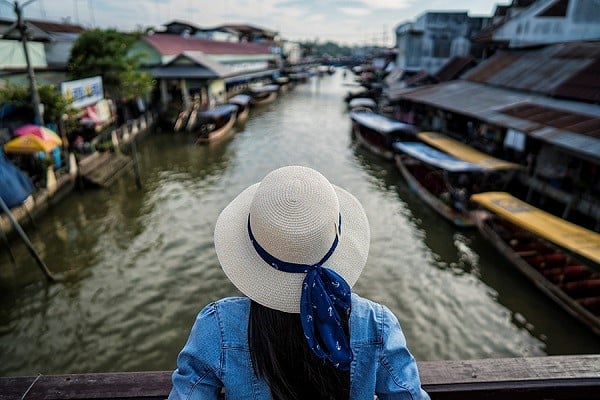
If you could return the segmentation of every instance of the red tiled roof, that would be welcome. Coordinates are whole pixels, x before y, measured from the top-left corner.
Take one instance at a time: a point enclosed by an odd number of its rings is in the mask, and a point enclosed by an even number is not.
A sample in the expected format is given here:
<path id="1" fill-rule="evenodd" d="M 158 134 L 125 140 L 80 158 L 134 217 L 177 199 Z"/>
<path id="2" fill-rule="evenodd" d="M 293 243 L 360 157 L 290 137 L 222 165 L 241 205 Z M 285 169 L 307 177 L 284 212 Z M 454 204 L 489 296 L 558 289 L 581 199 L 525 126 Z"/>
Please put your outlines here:
<path id="1" fill-rule="evenodd" d="M 26 21 L 34 25 L 40 29 L 47 32 L 72 33 L 81 33 L 85 31 L 85 28 L 79 25 L 65 23 L 46 21 L 31 19 L 27 19 Z"/>
<path id="2" fill-rule="evenodd" d="M 143 39 L 155 48 L 159 52 L 163 55 L 177 55 L 187 51 L 200 51 L 206 54 L 271 54 L 268 47 L 259 43 L 246 43 L 224 42 L 170 34 L 156 34 L 143 37 Z"/>

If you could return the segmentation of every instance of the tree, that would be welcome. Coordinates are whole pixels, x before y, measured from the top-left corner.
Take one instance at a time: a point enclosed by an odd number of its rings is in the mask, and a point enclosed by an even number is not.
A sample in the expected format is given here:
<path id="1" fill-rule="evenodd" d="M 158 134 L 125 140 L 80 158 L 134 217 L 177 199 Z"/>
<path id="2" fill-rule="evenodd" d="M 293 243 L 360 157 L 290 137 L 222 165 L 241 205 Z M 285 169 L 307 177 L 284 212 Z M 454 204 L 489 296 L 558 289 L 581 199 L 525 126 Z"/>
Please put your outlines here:
<path id="1" fill-rule="evenodd" d="M 82 33 L 76 41 L 72 49 L 68 67 L 71 79 L 78 79 L 95 76 L 102 76 L 104 86 L 108 96 L 118 100 L 127 101 L 139 96 L 143 96 L 151 91 L 154 83 L 150 74 L 139 71 L 139 62 L 134 58 L 126 56 L 128 49 L 139 37 L 139 33 L 122 33 L 112 29 L 94 29 Z"/>
<path id="2" fill-rule="evenodd" d="M 53 85 L 42 85 L 37 87 L 41 103 L 44 105 L 44 118 L 45 122 L 52 122 L 57 124 L 64 114 L 72 114 L 76 111 L 71 108 L 69 104 L 57 88 Z M 11 104 L 18 108 L 26 110 L 30 110 L 33 116 L 33 105 L 31 101 L 31 90 L 29 87 L 8 83 L 0 92 L 0 105 L 5 104 Z"/>

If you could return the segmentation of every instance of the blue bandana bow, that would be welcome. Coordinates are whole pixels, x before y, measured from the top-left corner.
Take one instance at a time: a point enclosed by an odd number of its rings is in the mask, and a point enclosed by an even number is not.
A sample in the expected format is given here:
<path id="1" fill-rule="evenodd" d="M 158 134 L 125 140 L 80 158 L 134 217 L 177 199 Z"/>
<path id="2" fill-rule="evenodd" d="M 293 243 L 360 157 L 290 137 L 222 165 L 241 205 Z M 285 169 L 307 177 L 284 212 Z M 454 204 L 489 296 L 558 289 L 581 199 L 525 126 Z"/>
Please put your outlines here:
<path id="1" fill-rule="evenodd" d="M 263 260 L 276 269 L 291 273 L 306 273 L 302 288 L 300 314 L 303 329 L 308 345 L 316 356 L 322 359 L 326 359 L 336 368 L 347 371 L 353 358 L 348 336 L 344 331 L 342 324 L 342 318 L 348 318 L 351 308 L 351 289 L 347 282 L 337 273 L 323 265 L 333 253 L 338 244 L 341 231 L 341 216 L 340 214 L 337 234 L 331 247 L 327 253 L 320 261 L 313 265 L 292 263 L 280 260 L 268 253 L 256 240 L 252 232 L 250 224 L 250 217 L 248 217 L 248 231 L 250 239 L 256 251 Z M 338 310 L 342 310 L 346 314 L 341 317 Z"/>

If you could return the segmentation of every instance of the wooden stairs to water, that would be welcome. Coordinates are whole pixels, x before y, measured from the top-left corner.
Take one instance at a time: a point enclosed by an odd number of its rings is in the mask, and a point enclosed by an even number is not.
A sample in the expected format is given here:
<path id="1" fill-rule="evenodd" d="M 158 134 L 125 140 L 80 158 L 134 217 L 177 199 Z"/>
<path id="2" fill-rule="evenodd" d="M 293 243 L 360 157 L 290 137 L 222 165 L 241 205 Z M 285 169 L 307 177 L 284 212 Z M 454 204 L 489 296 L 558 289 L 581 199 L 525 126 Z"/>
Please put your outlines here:
<path id="1" fill-rule="evenodd" d="M 87 156 L 79 161 L 79 175 L 85 183 L 93 186 L 104 187 L 108 187 L 132 165 L 132 158 L 124 154 L 106 151 L 108 152 L 95 152 Z"/>

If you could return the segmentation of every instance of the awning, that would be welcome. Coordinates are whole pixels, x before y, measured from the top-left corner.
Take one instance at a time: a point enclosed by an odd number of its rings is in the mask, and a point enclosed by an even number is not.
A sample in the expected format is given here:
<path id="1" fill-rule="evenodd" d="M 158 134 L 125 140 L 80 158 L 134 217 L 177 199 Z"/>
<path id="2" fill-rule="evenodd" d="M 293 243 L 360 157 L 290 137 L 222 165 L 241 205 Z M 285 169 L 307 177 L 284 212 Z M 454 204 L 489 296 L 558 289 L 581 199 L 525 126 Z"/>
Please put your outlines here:
<path id="1" fill-rule="evenodd" d="M 520 165 L 503 160 L 495 158 L 479 151 L 463 143 L 453 139 L 445 135 L 435 132 L 420 132 L 416 136 L 426 143 L 439 149 L 461 160 L 466 161 L 478 165 L 480 168 L 488 170 L 511 169 L 521 168 Z"/>
<path id="2" fill-rule="evenodd" d="M 412 125 L 400 122 L 376 113 L 367 111 L 354 111 L 350 113 L 350 118 L 361 125 L 381 133 L 389 133 L 397 131 L 404 131 L 412 133 L 416 133 L 417 131 L 416 127 Z"/>
<path id="3" fill-rule="evenodd" d="M 511 128 L 525 133 L 530 136 L 562 148 L 576 154 L 593 160 L 598 161 L 600 153 L 600 139 L 593 136 L 572 132 L 567 129 L 546 125 L 542 122 L 533 121 L 502 111 L 520 104 L 535 105 L 546 108 L 560 110 L 565 114 L 570 114 L 576 119 L 578 115 L 585 115 L 588 119 L 597 119 L 600 114 L 600 106 L 596 105 L 572 101 L 560 100 L 530 93 L 500 88 L 464 80 L 458 80 L 417 88 L 399 90 L 390 95 L 390 100 L 407 100 L 417 103 L 429 105 L 507 128 Z"/>
<path id="4" fill-rule="evenodd" d="M 395 142 L 391 145 L 396 149 L 412 157 L 432 166 L 451 172 L 461 172 L 480 171 L 483 169 L 480 166 L 461 160 L 446 153 L 437 150 L 423 143 L 417 142 Z"/>
<path id="5" fill-rule="evenodd" d="M 504 192 L 488 192 L 472 195 L 470 199 L 512 223 L 536 234 L 553 243 L 600 264 L 600 234 L 564 220 L 530 205 Z"/>

